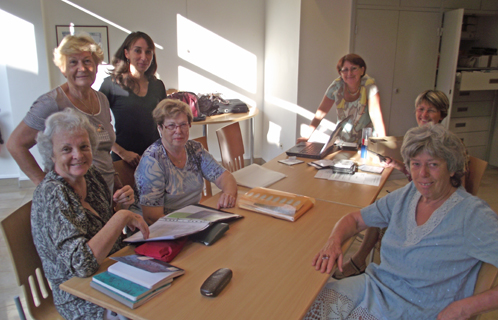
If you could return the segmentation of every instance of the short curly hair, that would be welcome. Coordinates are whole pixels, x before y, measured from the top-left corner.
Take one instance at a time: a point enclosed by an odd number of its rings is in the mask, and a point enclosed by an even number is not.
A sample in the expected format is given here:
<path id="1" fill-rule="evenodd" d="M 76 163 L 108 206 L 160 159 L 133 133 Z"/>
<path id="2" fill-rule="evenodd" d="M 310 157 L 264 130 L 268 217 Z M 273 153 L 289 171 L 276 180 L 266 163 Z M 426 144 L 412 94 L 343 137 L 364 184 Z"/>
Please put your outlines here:
<path id="1" fill-rule="evenodd" d="M 158 103 L 156 107 L 153 111 L 153 118 L 158 126 L 162 126 L 165 120 L 168 119 L 175 118 L 178 114 L 182 113 L 186 115 L 188 120 L 189 126 L 192 122 L 193 118 L 192 112 L 190 106 L 186 103 L 182 101 L 174 99 L 164 99 Z"/>
<path id="2" fill-rule="evenodd" d="M 91 36 L 86 33 L 81 33 L 77 35 L 66 35 L 61 42 L 58 47 L 54 49 L 53 54 L 54 56 L 53 61 L 56 66 L 63 72 L 65 71 L 67 57 L 73 54 L 78 54 L 84 52 L 90 52 L 94 61 L 97 66 L 102 62 L 104 58 L 104 54 L 100 46 L 95 42 Z"/>
<path id="3" fill-rule="evenodd" d="M 90 142 L 92 154 L 95 154 L 98 143 L 96 130 L 86 117 L 77 111 L 71 108 L 67 108 L 62 111 L 53 114 L 48 117 L 45 122 L 45 129 L 37 134 L 37 143 L 39 152 L 42 157 L 45 172 L 48 172 L 54 169 L 54 163 L 52 159 L 53 155 L 53 136 L 61 132 L 72 133 L 81 129 L 85 130 L 88 134 Z"/>
<path id="4" fill-rule="evenodd" d="M 445 129 L 442 125 L 430 123 L 420 127 L 415 127 L 411 129 L 405 134 L 401 150 L 401 154 L 403 158 L 406 168 L 410 168 L 410 159 L 423 152 L 426 152 L 433 157 L 442 159 L 446 162 L 448 171 L 455 173 L 450 179 L 452 186 L 459 187 L 462 182 L 461 180 L 465 173 L 468 156 L 465 147 L 460 139 L 453 133 Z"/>

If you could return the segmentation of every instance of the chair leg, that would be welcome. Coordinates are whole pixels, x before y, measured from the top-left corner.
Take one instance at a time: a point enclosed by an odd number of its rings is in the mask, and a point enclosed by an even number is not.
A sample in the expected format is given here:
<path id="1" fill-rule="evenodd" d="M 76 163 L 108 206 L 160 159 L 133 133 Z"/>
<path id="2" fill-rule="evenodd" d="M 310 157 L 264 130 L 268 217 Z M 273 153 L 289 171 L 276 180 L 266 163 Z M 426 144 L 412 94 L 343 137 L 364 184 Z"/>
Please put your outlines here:
<path id="1" fill-rule="evenodd" d="M 26 320 L 25 314 L 20 300 L 19 296 L 15 296 L 14 299 L 18 312 L 20 319 L 21 320 Z"/>

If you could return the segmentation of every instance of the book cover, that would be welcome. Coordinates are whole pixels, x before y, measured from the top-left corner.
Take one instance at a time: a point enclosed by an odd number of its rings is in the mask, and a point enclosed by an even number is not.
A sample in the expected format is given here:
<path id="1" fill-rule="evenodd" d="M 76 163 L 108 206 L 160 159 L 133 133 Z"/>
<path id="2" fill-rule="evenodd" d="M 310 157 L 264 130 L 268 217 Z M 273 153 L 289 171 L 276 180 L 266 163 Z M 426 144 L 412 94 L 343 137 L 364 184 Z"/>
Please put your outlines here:
<path id="1" fill-rule="evenodd" d="M 107 270 L 111 273 L 136 283 L 150 289 L 154 289 L 172 281 L 176 277 L 180 276 L 184 274 L 184 270 L 162 261 L 148 257 L 135 254 L 121 257 L 111 257 L 118 262 L 110 266 Z"/>
<path id="2" fill-rule="evenodd" d="M 92 277 L 92 280 L 104 287 L 117 293 L 125 297 L 130 300 L 135 301 L 148 294 L 151 290 L 145 287 L 123 278 L 122 278 L 107 271 L 105 271 Z"/>
<path id="3" fill-rule="evenodd" d="M 169 283 L 160 287 L 146 295 L 136 301 L 133 301 L 111 290 L 110 290 L 94 281 L 91 281 L 90 284 L 91 287 L 105 294 L 119 302 L 127 306 L 132 309 L 135 309 L 167 289 L 172 285 Z"/>
<path id="4" fill-rule="evenodd" d="M 207 228 L 211 223 L 219 221 L 225 221 L 242 218 L 242 216 L 225 212 L 200 205 L 191 205 L 173 212 L 167 216 L 163 217 L 159 219 L 149 227 L 149 238 L 144 240 L 142 233 L 138 232 L 124 240 L 127 243 L 162 240 L 172 240 L 199 232 Z"/>

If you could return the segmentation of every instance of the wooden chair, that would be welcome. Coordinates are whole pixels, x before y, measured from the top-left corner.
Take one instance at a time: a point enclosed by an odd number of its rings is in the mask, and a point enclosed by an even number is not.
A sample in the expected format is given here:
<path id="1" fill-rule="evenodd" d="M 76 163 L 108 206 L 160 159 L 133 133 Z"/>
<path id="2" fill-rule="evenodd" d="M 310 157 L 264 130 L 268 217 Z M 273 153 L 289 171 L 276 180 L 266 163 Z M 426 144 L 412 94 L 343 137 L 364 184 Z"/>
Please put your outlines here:
<path id="1" fill-rule="evenodd" d="M 133 188 L 135 185 L 134 173 L 136 168 L 134 168 L 124 160 L 117 160 L 119 161 L 114 161 L 113 164 L 115 170 L 118 174 L 121 182 L 123 186 L 128 185 L 129 185 Z"/>
<path id="2" fill-rule="evenodd" d="M 2 231 L 13 263 L 18 285 L 21 286 L 30 315 L 34 319 L 63 319 L 57 311 L 54 304 L 53 299 L 52 292 L 43 271 L 42 264 L 32 238 L 30 217 L 31 209 L 31 200 L 1 221 Z M 21 308 L 22 315 L 21 319 L 24 314 Z"/>
<path id="3" fill-rule="evenodd" d="M 204 202 L 204 201 L 212 196 L 212 191 L 211 182 L 205 179 L 204 180 L 204 188 L 202 194 L 201 201 L 199 202 Z M 207 139 L 205 136 L 201 136 L 201 137 L 193 139 L 195 141 L 200 142 L 206 151 L 208 151 L 208 148 Z"/>
<path id="4" fill-rule="evenodd" d="M 233 172 L 238 170 L 244 168 L 244 149 L 242 137 L 239 122 L 234 123 L 219 129 L 216 132 L 220 149 L 222 161 L 222 164 L 228 171 Z"/>
<path id="5" fill-rule="evenodd" d="M 485 161 L 475 157 L 469 155 L 469 171 L 465 178 L 465 187 L 466 191 L 475 196 L 476 196 L 481 182 L 482 177 L 484 173 L 488 163 Z"/>

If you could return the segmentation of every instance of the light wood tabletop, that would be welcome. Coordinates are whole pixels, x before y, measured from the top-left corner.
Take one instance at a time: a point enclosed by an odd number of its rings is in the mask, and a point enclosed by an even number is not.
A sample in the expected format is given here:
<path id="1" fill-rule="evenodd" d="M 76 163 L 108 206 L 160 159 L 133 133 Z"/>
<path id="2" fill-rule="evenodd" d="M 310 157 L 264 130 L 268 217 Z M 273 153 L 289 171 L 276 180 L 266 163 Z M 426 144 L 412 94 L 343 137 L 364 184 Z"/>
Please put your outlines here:
<path id="1" fill-rule="evenodd" d="M 362 208 L 367 206 L 374 202 L 392 172 L 393 168 L 385 168 L 381 175 L 381 180 L 379 186 L 375 186 L 314 178 L 318 170 L 306 163 L 316 160 L 307 158 L 296 158 L 306 162 L 299 164 L 290 166 L 277 161 L 288 158 L 286 154 L 282 154 L 263 165 L 263 167 L 286 174 L 287 177 L 267 187 L 269 188 L 312 197 L 316 199 L 354 206 Z M 357 152 L 349 151 L 338 151 L 327 156 L 325 159 L 350 159 L 358 162 L 360 160 Z"/>
<path id="2" fill-rule="evenodd" d="M 264 215 L 236 208 L 226 210 L 242 214 L 244 218 L 230 223 L 230 228 L 224 236 L 212 246 L 205 246 L 198 243 L 189 243 L 171 263 L 186 270 L 184 275 L 175 280 L 170 288 L 136 309 L 132 310 L 90 287 L 91 278 L 72 278 L 61 285 L 62 289 L 70 293 L 133 319 L 301 319 L 330 276 L 316 271 L 311 265 L 313 257 L 320 249 L 328 237 L 334 224 L 344 215 L 358 208 L 318 200 L 313 208 L 295 222 L 280 220 Z M 208 298 L 200 295 L 200 288 L 205 279 L 212 273 L 223 266 L 233 270 L 233 279 L 217 298 Z M 114 261 L 107 258 L 98 271 L 105 271 Z M 218 198 L 219 194 L 203 203 L 214 207 Z M 119 251 L 120 255 L 133 254 L 132 246 Z"/>

